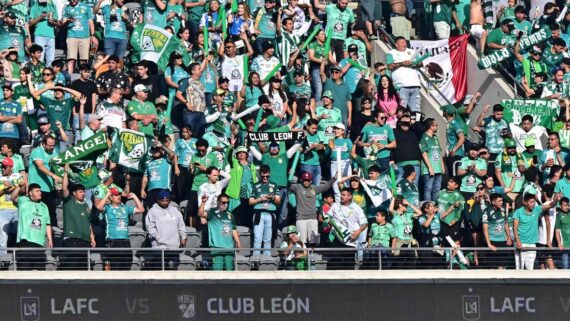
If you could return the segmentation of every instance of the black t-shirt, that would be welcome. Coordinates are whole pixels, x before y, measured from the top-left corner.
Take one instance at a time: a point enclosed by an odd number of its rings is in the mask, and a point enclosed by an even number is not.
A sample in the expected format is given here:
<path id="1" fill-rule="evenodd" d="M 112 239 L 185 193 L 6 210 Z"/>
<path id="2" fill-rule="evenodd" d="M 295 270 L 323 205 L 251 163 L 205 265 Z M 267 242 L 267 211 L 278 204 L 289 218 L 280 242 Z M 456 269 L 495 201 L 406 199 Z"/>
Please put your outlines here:
<path id="1" fill-rule="evenodd" d="M 96 82 L 97 87 L 105 90 L 109 90 L 115 88 L 127 89 L 130 85 L 127 75 L 121 72 L 106 71 L 100 75 Z"/>
<path id="2" fill-rule="evenodd" d="M 93 93 L 97 93 L 97 87 L 94 81 L 90 80 L 84 81 L 80 79 L 76 79 L 78 80 L 73 81 L 70 87 L 71 88 L 79 92 L 84 95 L 88 99 L 84 108 L 84 112 L 87 114 L 93 113 L 93 109 L 92 96 Z M 79 103 L 78 101 L 75 107 L 77 113 L 79 109 Z"/>
<path id="3" fill-rule="evenodd" d="M 157 79 L 157 77 L 153 75 L 149 75 L 148 78 L 144 79 L 138 78 L 140 77 L 135 77 L 131 85 L 131 93 L 135 96 L 134 87 L 139 84 L 142 84 L 151 89 L 148 96 L 147 100 L 153 103 L 153 105 L 157 97 L 158 99 L 159 93 L 159 89 Z"/>

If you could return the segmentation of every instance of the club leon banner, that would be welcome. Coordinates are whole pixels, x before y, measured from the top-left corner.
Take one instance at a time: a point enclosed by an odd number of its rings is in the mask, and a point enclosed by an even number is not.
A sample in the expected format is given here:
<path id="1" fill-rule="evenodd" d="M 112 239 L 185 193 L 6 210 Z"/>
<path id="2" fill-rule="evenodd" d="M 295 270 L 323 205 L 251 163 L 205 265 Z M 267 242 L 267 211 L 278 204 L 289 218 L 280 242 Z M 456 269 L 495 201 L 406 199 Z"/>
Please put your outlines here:
<path id="1" fill-rule="evenodd" d="M 185 66 L 190 63 L 190 59 L 185 48 L 184 49 L 179 40 L 165 30 L 156 26 L 149 24 L 138 24 L 133 31 L 130 42 L 133 47 L 134 54 L 133 61 L 137 62 L 141 60 L 148 60 L 156 63 L 161 70 L 165 70 L 172 52 L 177 51 L 182 55 Z"/>
<path id="2" fill-rule="evenodd" d="M 140 132 L 127 129 L 108 127 L 107 131 L 110 136 L 113 143 L 109 151 L 109 159 L 118 164 L 125 167 L 137 170 L 143 170 L 146 164 L 148 157 L 148 152 L 151 146 L 152 140 L 152 136 L 147 136 Z"/>
<path id="3" fill-rule="evenodd" d="M 95 160 L 98 156 L 106 151 L 108 147 L 106 134 L 101 131 L 96 133 L 96 134 L 59 154 L 59 155 L 51 159 L 52 164 L 60 165 L 64 165 L 68 163 L 85 160 Z"/>
<path id="4" fill-rule="evenodd" d="M 410 41 L 410 45 L 412 49 L 416 50 L 418 56 L 422 56 L 429 52 L 430 56 L 423 61 L 423 71 L 429 78 L 429 84 L 425 88 L 437 87 L 446 99 L 452 103 L 460 101 L 465 97 L 467 90 L 467 81 L 466 52 L 469 35 L 462 35 L 444 40 L 432 41 Z M 434 89 L 430 89 L 430 93 L 443 105 L 447 104 L 446 100 Z"/>
<path id="5" fill-rule="evenodd" d="M 532 116 L 535 125 L 540 125 L 551 131 L 554 122 L 559 112 L 559 106 L 555 101 L 546 99 L 513 99 L 511 100 L 504 100 L 500 103 L 504 108 L 504 118 L 506 122 L 518 124 L 521 122 L 523 116 L 528 114 Z"/>
<path id="6" fill-rule="evenodd" d="M 284 141 L 293 142 L 304 139 L 304 132 L 248 132 L 248 139 L 252 142 L 257 142 L 278 141 Z"/>
<path id="7" fill-rule="evenodd" d="M 480 59 L 478 66 L 479 69 L 484 69 L 492 67 L 501 62 L 507 59 L 513 55 L 513 48 L 509 47 L 497 51 Z M 540 43 L 550 38 L 552 34 L 549 28 L 543 28 L 529 36 L 522 38 L 520 45 L 520 50 L 523 51 L 531 47 L 536 44 Z M 514 42 L 513 45 L 514 48 Z"/>

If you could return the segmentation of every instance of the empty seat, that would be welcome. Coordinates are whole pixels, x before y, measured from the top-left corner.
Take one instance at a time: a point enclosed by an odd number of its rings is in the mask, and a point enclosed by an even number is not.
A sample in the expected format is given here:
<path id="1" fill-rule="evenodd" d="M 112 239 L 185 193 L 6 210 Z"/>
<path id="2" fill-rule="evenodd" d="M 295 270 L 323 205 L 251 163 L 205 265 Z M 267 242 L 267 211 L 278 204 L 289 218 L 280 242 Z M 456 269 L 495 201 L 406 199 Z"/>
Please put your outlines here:
<path id="1" fill-rule="evenodd" d="M 197 230 L 193 227 L 186 227 L 186 235 L 187 237 L 186 248 L 190 249 L 194 249 L 201 248 L 202 246 L 202 235 L 201 233 L 196 231 Z M 187 252 L 192 256 L 196 255 L 197 254 L 196 250 L 192 250 Z"/>
<path id="2" fill-rule="evenodd" d="M 239 237 L 241 248 L 246 249 L 250 249 L 252 246 L 252 235 L 249 228 L 244 226 L 237 226 L 238 237 Z M 251 250 L 241 250 L 237 252 L 239 253 L 238 254 L 248 257 L 251 255 Z"/>
<path id="3" fill-rule="evenodd" d="M 130 226 L 129 229 L 129 238 L 131 245 L 131 247 L 135 249 L 138 248 L 142 248 L 144 243 L 146 239 L 147 234 L 142 228 L 135 226 Z"/>
<path id="4" fill-rule="evenodd" d="M 180 255 L 180 262 L 178 266 L 178 270 L 183 271 L 192 271 L 196 270 L 196 260 L 190 256 L 189 256 L 182 253 Z"/>
<path id="5" fill-rule="evenodd" d="M 327 268 L 327 261 L 323 259 L 322 255 L 314 253 L 310 253 L 312 254 L 309 254 L 310 268 L 312 270 L 326 270 Z"/>
<path id="6" fill-rule="evenodd" d="M 249 258 L 239 254 L 237 254 L 235 258 L 236 259 L 237 271 L 250 271 L 251 269 L 251 262 Z"/>
<path id="7" fill-rule="evenodd" d="M 279 259 L 276 257 L 264 255 L 260 255 L 255 257 L 252 257 L 252 264 L 254 261 L 257 265 L 259 270 L 262 271 L 276 271 L 278 267 L 278 263 Z"/>

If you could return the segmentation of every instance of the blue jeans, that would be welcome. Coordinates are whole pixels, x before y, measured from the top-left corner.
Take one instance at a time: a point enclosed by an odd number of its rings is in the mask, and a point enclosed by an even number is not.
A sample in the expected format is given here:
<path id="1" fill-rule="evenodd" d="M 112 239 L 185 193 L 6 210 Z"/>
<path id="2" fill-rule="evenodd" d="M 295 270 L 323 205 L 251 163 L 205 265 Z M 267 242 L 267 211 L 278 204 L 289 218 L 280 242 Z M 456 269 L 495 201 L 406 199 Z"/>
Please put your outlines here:
<path id="1" fill-rule="evenodd" d="M 277 225 L 279 229 L 280 229 L 288 225 L 288 188 L 286 187 L 280 187 L 279 189 L 281 201 L 280 205 L 277 208 L 278 219 L 276 220 L 278 221 Z"/>
<path id="2" fill-rule="evenodd" d="M 401 100 L 401 105 L 405 106 L 407 105 L 411 111 L 420 111 L 420 105 L 421 101 L 420 94 L 420 87 L 403 87 L 399 89 L 399 93 Z"/>
<path id="3" fill-rule="evenodd" d="M 567 252 L 563 253 L 562 252 L 561 259 L 561 264 L 563 269 L 568 269 L 569 265 L 569 253 Z"/>
<path id="4" fill-rule="evenodd" d="M 418 165 L 414 165 L 414 169 L 416 173 L 416 177 L 414 181 L 415 186 L 419 186 L 420 169 L 420 166 Z M 404 178 L 403 175 L 404 174 L 403 170 L 403 166 L 398 166 L 397 176 L 396 181 L 398 182 Z"/>
<path id="5" fill-rule="evenodd" d="M 36 36 L 34 40 L 34 43 L 42 47 L 43 49 L 42 53 L 41 54 L 40 61 L 44 61 L 44 57 L 45 59 L 46 66 L 51 67 L 51 65 L 54 59 L 55 53 L 55 39 L 45 37 L 41 36 Z"/>
<path id="6" fill-rule="evenodd" d="M 385 157 L 387 158 L 378 158 L 377 157 L 376 162 L 379 167 L 381 172 L 383 172 L 389 169 L 390 166 L 389 163 L 391 159 L 390 157 Z"/>
<path id="7" fill-rule="evenodd" d="M 74 134 L 74 142 L 76 145 L 79 141 L 81 137 L 79 126 L 80 125 L 79 118 L 79 114 L 73 116 L 72 127 Z M 92 114 L 84 114 L 84 124 L 86 128 L 88 126 L 88 122 L 89 116 Z"/>
<path id="8" fill-rule="evenodd" d="M 254 220 L 256 215 L 261 215 L 260 217 L 259 224 L 254 225 L 254 242 L 253 247 L 257 249 L 261 248 L 263 243 L 263 249 L 271 249 L 272 227 L 272 215 L 268 213 L 255 213 Z M 267 250 L 263 250 L 263 255 L 271 256 L 271 251 Z M 253 252 L 253 255 L 259 255 L 261 251 L 257 250 Z"/>
<path id="9" fill-rule="evenodd" d="M 442 174 L 435 174 L 433 177 L 428 174 L 422 175 L 424 184 L 423 199 L 425 201 L 437 201 L 440 189 L 441 189 Z"/>
<path id="10" fill-rule="evenodd" d="M 18 215 L 17 210 L 3 209 L 0 212 L 0 256 L 8 255 L 6 249 L 8 242 L 9 234 L 16 232 L 17 227 L 18 223 Z"/>
<path id="11" fill-rule="evenodd" d="M 312 185 L 317 186 L 320 184 L 322 176 L 321 171 L 321 166 L 319 165 L 311 165 L 301 164 L 300 167 L 300 173 L 306 172 L 311 174 L 313 179 L 312 180 Z"/>
<path id="12" fill-rule="evenodd" d="M 128 41 L 127 39 L 106 38 L 105 40 L 104 38 L 104 51 L 106 55 L 115 55 L 119 57 L 122 60 L 127 47 Z"/>
<path id="13" fill-rule="evenodd" d="M 191 125 L 192 131 L 196 136 L 194 137 L 200 137 L 204 134 L 204 130 L 206 125 L 205 117 L 203 112 L 189 111 L 185 106 L 181 106 L 183 109 L 183 120 L 184 124 Z"/>
<path id="14" fill-rule="evenodd" d="M 311 72 L 311 79 L 310 83 L 313 90 L 313 94 L 316 102 L 321 102 L 321 98 L 323 86 L 322 81 L 320 77 L 320 69 L 318 68 L 312 68 L 310 72 Z"/>

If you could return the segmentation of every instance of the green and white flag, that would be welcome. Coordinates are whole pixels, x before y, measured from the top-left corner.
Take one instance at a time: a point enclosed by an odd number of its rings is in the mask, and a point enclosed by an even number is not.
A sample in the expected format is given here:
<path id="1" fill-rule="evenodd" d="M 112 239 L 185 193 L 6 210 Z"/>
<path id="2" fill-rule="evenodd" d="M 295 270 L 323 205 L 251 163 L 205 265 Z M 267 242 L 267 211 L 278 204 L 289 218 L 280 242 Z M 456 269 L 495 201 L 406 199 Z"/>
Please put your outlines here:
<path id="1" fill-rule="evenodd" d="M 50 160 L 51 164 L 60 165 L 62 166 L 68 163 L 79 161 L 91 160 L 95 160 L 98 156 L 102 154 L 108 149 L 107 140 L 106 134 L 102 130 L 89 138 L 66 150 Z"/>
<path id="2" fill-rule="evenodd" d="M 169 33 L 165 30 L 154 25 L 148 24 L 138 24 L 133 31 L 130 42 L 133 48 L 133 55 L 131 58 L 133 62 L 137 62 L 141 60 L 148 60 L 156 63 L 161 70 L 165 70 L 172 52 L 177 51 L 181 54 L 185 65 L 189 64 L 191 60 L 186 50 L 178 38 Z"/>
<path id="3" fill-rule="evenodd" d="M 144 170 L 148 156 L 148 152 L 151 146 L 153 138 L 140 132 L 127 129 L 122 129 L 111 127 L 107 129 L 113 143 L 109 151 L 109 160 L 110 160 L 124 167 L 139 170 Z"/>
<path id="4" fill-rule="evenodd" d="M 560 144 L 561 146 L 566 148 L 570 148 L 570 130 L 562 129 L 558 131 L 558 132 L 560 139 Z"/>
<path id="5" fill-rule="evenodd" d="M 554 122 L 559 112 L 559 106 L 556 101 L 545 99 L 513 99 L 511 100 L 504 100 L 500 103 L 504 108 L 504 119 L 509 123 L 519 124 L 521 121 L 523 116 L 528 114 L 532 116 L 535 125 L 540 125 L 551 131 Z"/>
<path id="6" fill-rule="evenodd" d="M 481 58 L 478 64 L 478 69 L 484 69 L 492 67 L 501 62 L 509 58 L 513 55 L 512 49 L 514 48 L 509 47 L 498 50 L 491 54 Z M 522 38 L 520 42 L 520 50 L 523 51 L 529 48 L 550 38 L 552 34 L 551 30 L 547 27 L 543 28 L 529 36 Z"/>

